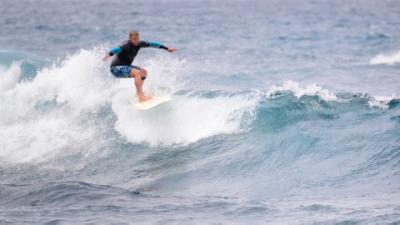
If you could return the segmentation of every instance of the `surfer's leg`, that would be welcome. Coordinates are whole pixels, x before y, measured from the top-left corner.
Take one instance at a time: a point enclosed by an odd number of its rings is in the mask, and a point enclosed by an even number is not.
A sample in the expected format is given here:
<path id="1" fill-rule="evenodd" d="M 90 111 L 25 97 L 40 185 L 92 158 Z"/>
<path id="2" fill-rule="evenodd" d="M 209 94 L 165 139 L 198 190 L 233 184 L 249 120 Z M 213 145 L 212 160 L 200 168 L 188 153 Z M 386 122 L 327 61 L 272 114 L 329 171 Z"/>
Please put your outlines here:
<path id="1" fill-rule="evenodd" d="M 147 77 L 147 70 L 143 68 L 141 68 L 140 71 L 141 79 L 143 82 L 144 84 L 144 81 Z"/>
<path id="2" fill-rule="evenodd" d="M 132 78 L 133 76 L 138 98 L 140 102 L 142 102 L 150 99 L 152 97 L 148 96 L 145 96 L 142 89 L 143 83 L 141 76 L 142 75 L 141 71 L 134 68 L 132 68 L 131 72 L 131 76 Z"/>

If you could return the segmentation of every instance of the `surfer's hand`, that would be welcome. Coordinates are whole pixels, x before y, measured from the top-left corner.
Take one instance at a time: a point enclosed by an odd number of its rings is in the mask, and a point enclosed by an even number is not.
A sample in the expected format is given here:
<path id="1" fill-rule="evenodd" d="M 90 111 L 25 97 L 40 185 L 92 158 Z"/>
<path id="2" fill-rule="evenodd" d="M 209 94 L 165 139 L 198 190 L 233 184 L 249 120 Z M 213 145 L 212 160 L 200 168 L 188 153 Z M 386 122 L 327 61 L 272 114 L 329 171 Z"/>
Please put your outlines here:
<path id="1" fill-rule="evenodd" d="M 169 49 L 168 47 L 168 51 L 172 53 L 176 51 L 178 49 L 170 47 Z"/>
<path id="2" fill-rule="evenodd" d="M 107 54 L 103 57 L 103 61 L 106 62 L 107 62 L 107 61 L 110 56 Z"/>

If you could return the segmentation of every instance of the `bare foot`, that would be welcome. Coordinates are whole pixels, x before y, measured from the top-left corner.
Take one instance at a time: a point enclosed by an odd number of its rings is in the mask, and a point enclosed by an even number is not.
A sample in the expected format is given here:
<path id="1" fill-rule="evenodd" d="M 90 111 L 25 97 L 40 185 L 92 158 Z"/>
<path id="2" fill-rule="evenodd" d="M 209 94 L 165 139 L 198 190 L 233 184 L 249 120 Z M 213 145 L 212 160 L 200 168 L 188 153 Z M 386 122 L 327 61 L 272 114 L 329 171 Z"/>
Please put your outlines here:
<path id="1" fill-rule="evenodd" d="M 142 95 L 144 96 L 138 96 L 139 100 L 139 102 L 144 102 L 151 99 L 153 97 L 151 96 L 146 96 Z"/>

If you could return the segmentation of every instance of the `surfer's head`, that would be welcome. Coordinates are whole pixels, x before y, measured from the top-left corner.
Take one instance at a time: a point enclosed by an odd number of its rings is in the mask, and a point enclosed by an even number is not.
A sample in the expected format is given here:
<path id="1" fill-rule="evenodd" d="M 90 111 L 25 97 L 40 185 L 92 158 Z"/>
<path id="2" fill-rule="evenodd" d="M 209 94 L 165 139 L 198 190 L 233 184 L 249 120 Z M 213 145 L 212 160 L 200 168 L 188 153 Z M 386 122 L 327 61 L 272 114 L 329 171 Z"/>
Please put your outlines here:
<path id="1" fill-rule="evenodd" d="M 139 32 L 137 31 L 130 31 L 129 34 L 129 39 L 132 44 L 137 45 L 139 42 Z"/>

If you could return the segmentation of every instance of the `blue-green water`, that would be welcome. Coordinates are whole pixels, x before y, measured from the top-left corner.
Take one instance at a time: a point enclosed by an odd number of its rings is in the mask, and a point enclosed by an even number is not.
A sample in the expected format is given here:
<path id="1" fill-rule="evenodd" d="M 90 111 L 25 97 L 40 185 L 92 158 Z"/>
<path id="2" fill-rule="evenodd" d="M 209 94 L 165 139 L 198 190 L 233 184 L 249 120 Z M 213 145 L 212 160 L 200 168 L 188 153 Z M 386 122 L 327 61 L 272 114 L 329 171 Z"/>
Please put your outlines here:
<path id="1" fill-rule="evenodd" d="M 395 224 L 400 223 L 400 72 L 400 2 L 396 1 L 171 1 L 56 1 L 0 0 L 0 224 Z M 173 100 L 150 111 L 138 111 L 134 105 L 134 87 L 132 79 L 115 79 L 109 72 L 109 64 L 101 61 L 104 52 L 127 38 L 127 32 L 132 29 L 140 30 L 142 40 L 156 41 L 179 49 L 174 55 L 159 49 L 142 49 L 134 63 L 147 69 L 149 73 L 145 86 L 145 92 L 172 95 Z"/>

